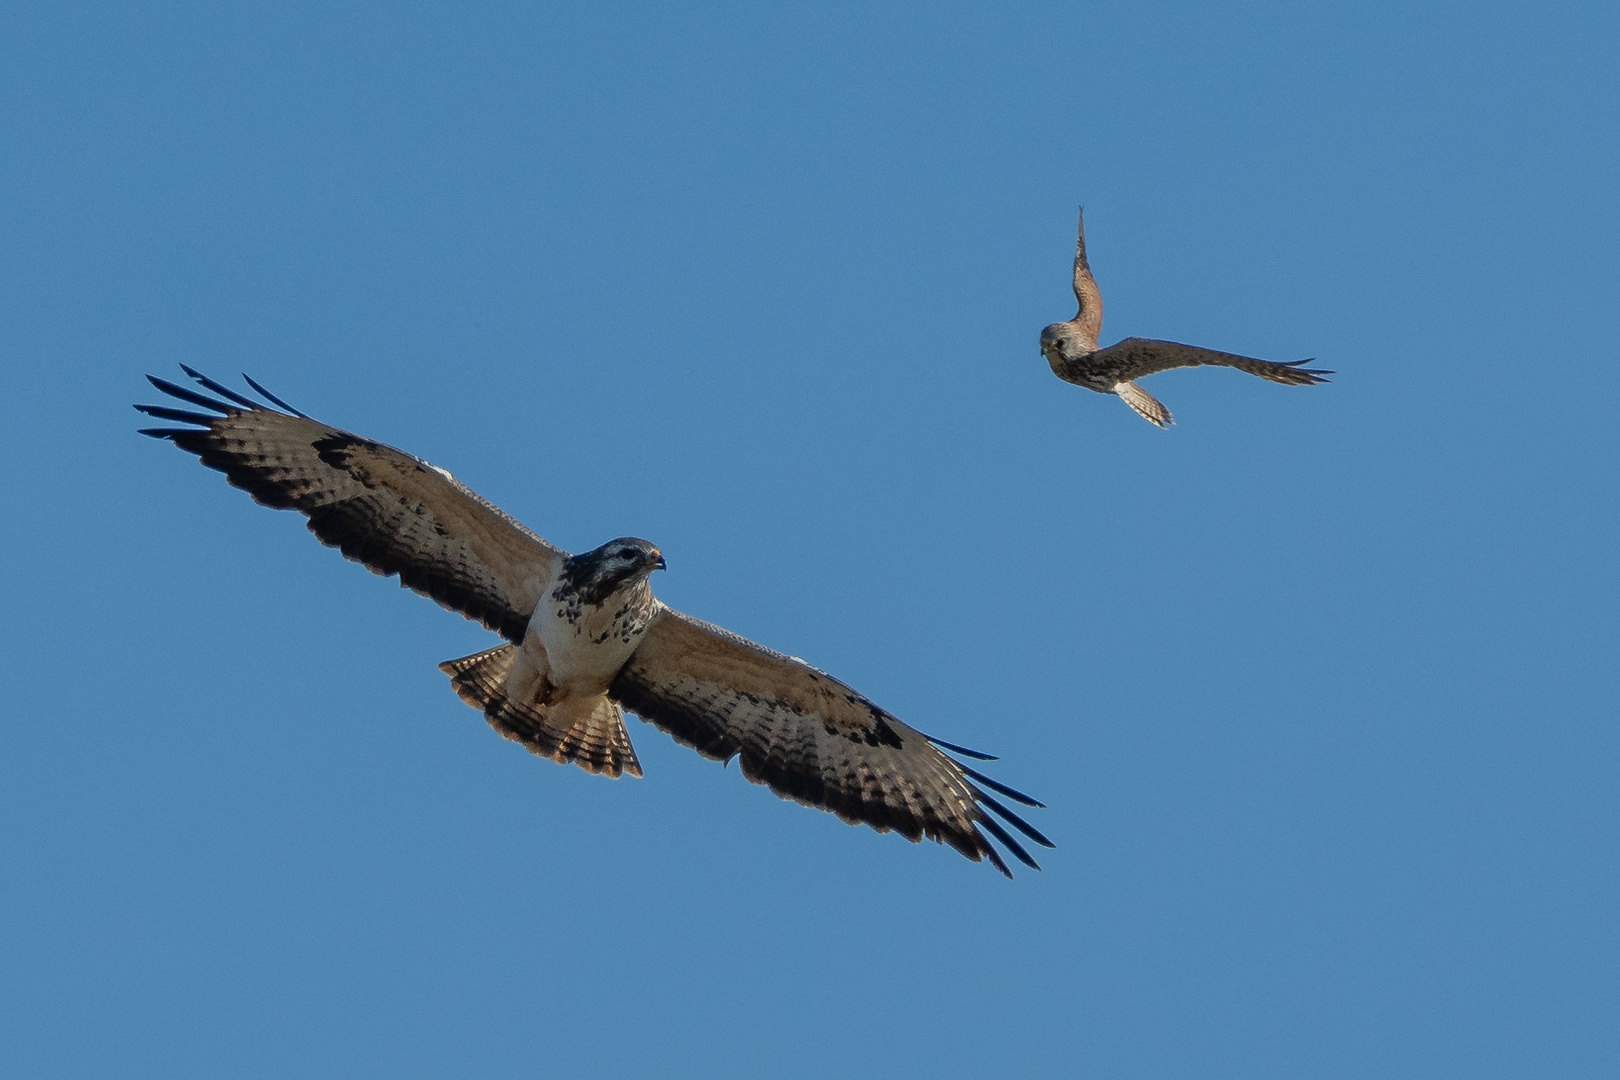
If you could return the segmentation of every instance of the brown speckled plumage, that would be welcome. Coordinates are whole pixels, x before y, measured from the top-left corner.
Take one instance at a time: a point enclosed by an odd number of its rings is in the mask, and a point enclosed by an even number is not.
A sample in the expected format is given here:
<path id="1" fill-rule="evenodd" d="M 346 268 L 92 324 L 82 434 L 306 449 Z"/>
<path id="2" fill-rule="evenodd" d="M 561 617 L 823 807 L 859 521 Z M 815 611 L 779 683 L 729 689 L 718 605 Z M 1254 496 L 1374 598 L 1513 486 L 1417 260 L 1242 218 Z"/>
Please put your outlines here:
<path id="1" fill-rule="evenodd" d="M 390 447 L 317 422 L 249 383 L 283 410 L 272 409 L 186 368 L 187 374 L 219 398 L 154 378 L 158 390 L 207 412 L 139 405 L 146 414 L 184 426 L 145 429 L 143 433 L 174 442 L 267 506 L 300 510 L 321 542 L 503 635 L 508 643 L 440 665 L 460 698 L 481 711 L 496 730 L 540 755 L 612 777 L 642 774 L 623 723 L 626 707 L 709 758 L 739 758 L 742 774 L 782 796 L 912 840 L 929 837 L 1011 875 L 990 837 L 1031 868 L 1037 864 L 1001 821 L 1040 845 L 1051 843 L 989 792 L 1035 807 L 1040 804 L 947 756 L 941 748 L 971 757 L 985 756 L 923 736 L 852 689 L 807 664 L 671 610 L 654 598 L 647 578 L 665 562 L 653 543 L 629 536 L 573 557 L 557 549 L 432 465 Z"/>

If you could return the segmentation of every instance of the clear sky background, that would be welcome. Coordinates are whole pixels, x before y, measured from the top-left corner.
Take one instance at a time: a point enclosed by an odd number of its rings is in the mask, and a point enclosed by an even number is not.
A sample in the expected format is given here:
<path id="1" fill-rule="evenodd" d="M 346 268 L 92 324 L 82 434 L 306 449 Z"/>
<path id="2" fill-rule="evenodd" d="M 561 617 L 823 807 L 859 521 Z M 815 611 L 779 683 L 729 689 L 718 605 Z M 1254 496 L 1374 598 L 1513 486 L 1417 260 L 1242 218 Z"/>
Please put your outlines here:
<path id="1" fill-rule="evenodd" d="M 1594 4 L 759 4 L 404 5 L 313 3 L 11 5 L 0 38 L 0 474 L 6 510 L 0 781 L 0 1070 L 13 1077 L 572 1076 L 1610 1077 L 1620 1073 L 1620 667 L 1616 658 L 1620 254 L 1620 8 Z M 571 551 L 629 532 L 664 548 L 663 600 L 831 671 L 930 734 L 1001 754 L 992 774 L 1047 801 L 1030 819 L 1060 845 L 1017 879 L 787 803 L 632 720 L 646 779 L 611 782 L 525 755 L 456 699 L 434 663 L 490 645 L 492 635 L 360 569 L 171 448 L 135 435 L 147 372 L 178 378 L 181 361 L 233 384 L 244 369 L 309 414 L 425 456 Z M 1172 371 L 1148 382 L 1180 422 L 1159 432 L 1113 400 L 1055 381 L 1037 352 L 1040 327 L 1066 317 L 1076 204 L 1107 306 L 1103 340 L 1143 334 L 1337 369 L 1331 386 L 1287 389 L 1226 370 Z"/>

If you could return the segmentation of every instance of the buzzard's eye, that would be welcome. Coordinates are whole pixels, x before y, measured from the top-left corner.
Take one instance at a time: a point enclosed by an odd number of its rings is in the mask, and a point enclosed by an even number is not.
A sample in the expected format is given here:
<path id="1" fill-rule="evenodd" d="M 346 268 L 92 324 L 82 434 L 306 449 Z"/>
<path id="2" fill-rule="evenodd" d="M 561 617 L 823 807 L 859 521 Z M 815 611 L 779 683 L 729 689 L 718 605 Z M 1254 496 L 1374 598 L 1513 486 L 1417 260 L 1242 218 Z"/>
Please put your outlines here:
<path id="1" fill-rule="evenodd" d="M 618 554 L 621 559 L 632 560 L 638 557 L 640 553 L 635 549 L 623 549 Z"/>

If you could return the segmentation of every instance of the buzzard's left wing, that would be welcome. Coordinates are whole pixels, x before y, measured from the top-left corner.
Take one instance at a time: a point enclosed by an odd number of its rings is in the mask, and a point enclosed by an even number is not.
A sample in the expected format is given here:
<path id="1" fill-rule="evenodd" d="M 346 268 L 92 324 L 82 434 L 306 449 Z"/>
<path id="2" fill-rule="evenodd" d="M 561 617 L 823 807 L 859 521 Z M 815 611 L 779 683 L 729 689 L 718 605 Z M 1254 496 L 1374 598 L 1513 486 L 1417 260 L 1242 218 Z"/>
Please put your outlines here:
<path id="1" fill-rule="evenodd" d="M 1133 337 L 1124 339 L 1086 357 L 1087 364 L 1107 371 L 1121 380 L 1132 380 L 1165 370 L 1206 365 L 1231 367 L 1274 382 L 1292 385 L 1307 385 L 1326 382 L 1333 371 L 1303 368 L 1310 359 L 1293 362 L 1274 362 L 1168 341 Z"/>
<path id="2" fill-rule="evenodd" d="M 398 450 L 310 419 L 248 380 L 255 390 L 287 412 L 264 406 L 181 365 L 200 385 L 228 400 L 220 400 L 148 375 L 154 387 L 179 400 L 209 410 L 208 414 L 154 405 L 135 406 L 152 417 L 193 426 L 146 429 L 141 433 L 170 440 L 266 506 L 301 510 L 316 537 L 379 574 L 399 574 L 402 584 L 520 643 L 537 602 L 559 570 L 565 555 L 437 467 Z"/>
<path id="3" fill-rule="evenodd" d="M 945 756 L 938 746 L 976 757 L 986 757 L 923 736 L 839 681 L 797 660 L 663 606 L 639 646 L 608 689 L 612 698 L 708 758 L 726 761 L 736 755 L 747 780 L 767 785 L 780 796 L 835 813 L 848 823 L 866 823 L 880 832 L 895 831 L 915 842 L 925 836 L 948 844 L 973 861 L 985 858 L 1010 877 L 1006 864 L 980 830 L 981 826 L 1028 866 L 1039 869 L 1020 843 L 986 812 L 994 812 L 1034 842 L 1050 848 L 1049 840 L 985 791 L 980 784 L 1024 804 L 1039 807 L 1039 803 Z"/>

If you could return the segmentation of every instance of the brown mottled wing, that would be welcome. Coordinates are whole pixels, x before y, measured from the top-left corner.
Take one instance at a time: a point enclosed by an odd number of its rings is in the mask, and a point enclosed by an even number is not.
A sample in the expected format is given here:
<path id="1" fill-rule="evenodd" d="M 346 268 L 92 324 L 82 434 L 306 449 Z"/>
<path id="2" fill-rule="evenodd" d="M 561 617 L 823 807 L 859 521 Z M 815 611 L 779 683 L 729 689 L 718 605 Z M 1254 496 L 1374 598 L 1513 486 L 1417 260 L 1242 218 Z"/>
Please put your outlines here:
<path id="1" fill-rule="evenodd" d="M 297 509 L 308 517 L 308 528 L 323 542 L 381 575 L 399 574 L 402 584 L 518 643 L 538 600 L 560 567 L 564 554 L 436 467 L 400 451 L 308 418 L 248 381 L 287 412 L 267 408 L 187 368 L 187 373 L 230 403 L 148 376 L 153 384 L 168 395 L 209 410 L 213 415 L 157 406 L 135 406 L 150 416 L 197 426 L 144 430 L 195 455 L 266 507 Z"/>
<path id="2" fill-rule="evenodd" d="M 1074 321 L 1086 336 L 1090 347 L 1094 347 L 1101 329 L 1103 308 L 1099 290 L 1089 266 L 1086 251 L 1082 206 L 1077 216 L 1077 240 L 1073 268 L 1073 289 L 1078 305 L 1078 311 Z"/>
<path id="3" fill-rule="evenodd" d="M 1087 358 L 1086 363 L 1123 380 L 1131 380 L 1169 369 L 1210 365 L 1231 367 L 1274 382 L 1293 385 L 1306 385 L 1325 382 L 1332 371 L 1303 368 L 1309 360 L 1293 362 L 1274 362 L 1211 350 L 1175 342 L 1132 337 L 1098 351 Z"/>
<path id="4" fill-rule="evenodd" d="M 833 812 L 848 823 L 867 823 L 879 832 L 894 831 L 915 842 L 924 836 L 948 844 L 975 862 L 986 857 L 1005 874 L 1007 866 L 980 831 L 981 825 L 1030 867 L 1035 862 L 985 811 L 993 810 L 1034 841 L 1050 847 L 1050 842 L 974 784 L 974 780 L 1028 805 L 1041 805 L 946 757 L 931 741 L 842 683 L 802 662 L 665 607 L 659 612 L 637 650 L 609 688 L 610 697 L 705 756 L 722 762 L 738 756 L 745 778 L 769 787 L 780 796 Z"/>

